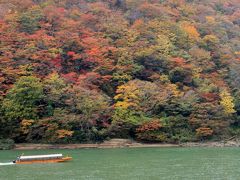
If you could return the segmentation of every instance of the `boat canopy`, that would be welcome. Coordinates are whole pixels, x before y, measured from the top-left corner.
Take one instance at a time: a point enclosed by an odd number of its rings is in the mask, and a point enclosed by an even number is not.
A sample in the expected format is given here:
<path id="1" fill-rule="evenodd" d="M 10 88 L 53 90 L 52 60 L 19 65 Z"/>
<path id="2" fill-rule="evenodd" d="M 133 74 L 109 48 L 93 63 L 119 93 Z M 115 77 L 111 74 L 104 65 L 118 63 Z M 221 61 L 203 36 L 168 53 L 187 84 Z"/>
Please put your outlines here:
<path id="1" fill-rule="evenodd" d="M 41 155 L 27 156 L 21 156 L 20 155 L 19 160 L 25 160 L 40 159 L 56 159 L 54 158 L 58 159 L 56 158 L 61 158 L 64 156 L 61 154 L 52 154 L 50 155 Z"/>

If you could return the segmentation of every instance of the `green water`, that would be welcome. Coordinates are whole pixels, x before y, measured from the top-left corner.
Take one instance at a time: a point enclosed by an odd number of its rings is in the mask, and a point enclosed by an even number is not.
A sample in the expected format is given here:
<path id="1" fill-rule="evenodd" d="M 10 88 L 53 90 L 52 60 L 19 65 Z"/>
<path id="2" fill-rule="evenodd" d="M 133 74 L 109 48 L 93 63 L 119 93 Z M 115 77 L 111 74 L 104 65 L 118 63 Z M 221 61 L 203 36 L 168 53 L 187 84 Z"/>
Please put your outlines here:
<path id="1" fill-rule="evenodd" d="M 73 161 L 65 163 L 49 164 L 16 165 L 0 166 L 0 180 L 16 179 L 23 180 L 46 180 L 99 180 L 166 180 L 185 179 L 194 180 L 202 179 L 205 180 L 211 179 L 222 180 L 240 180 L 240 148 L 137 148 L 135 149 L 92 149 L 70 150 L 45 150 L 23 151 L 0 151 L 0 162 L 8 162 L 23 152 L 27 155 L 42 154 L 59 153 L 68 154 L 73 157 Z"/>

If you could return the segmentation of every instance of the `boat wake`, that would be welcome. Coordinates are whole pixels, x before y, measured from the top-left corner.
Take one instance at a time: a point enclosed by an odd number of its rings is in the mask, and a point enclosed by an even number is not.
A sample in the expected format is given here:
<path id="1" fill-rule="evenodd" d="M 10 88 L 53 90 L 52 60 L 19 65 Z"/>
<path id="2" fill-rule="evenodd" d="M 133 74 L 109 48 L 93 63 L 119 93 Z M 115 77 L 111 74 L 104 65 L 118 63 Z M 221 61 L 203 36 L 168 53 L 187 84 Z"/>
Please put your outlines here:
<path id="1" fill-rule="evenodd" d="M 5 163 L 0 163 L 0 167 L 1 166 L 13 165 L 16 164 L 12 162 L 9 162 Z"/>

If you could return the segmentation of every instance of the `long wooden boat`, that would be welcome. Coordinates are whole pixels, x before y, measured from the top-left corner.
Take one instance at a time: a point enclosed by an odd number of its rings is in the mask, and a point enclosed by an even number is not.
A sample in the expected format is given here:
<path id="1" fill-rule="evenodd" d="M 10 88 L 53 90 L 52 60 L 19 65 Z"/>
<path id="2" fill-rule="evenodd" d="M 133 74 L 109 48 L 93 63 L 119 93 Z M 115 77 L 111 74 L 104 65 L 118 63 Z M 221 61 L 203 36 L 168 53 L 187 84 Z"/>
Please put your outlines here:
<path id="1" fill-rule="evenodd" d="M 13 163 L 20 164 L 25 164 L 42 163 L 57 163 L 69 161 L 73 158 L 72 157 L 66 156 L 65 157 L 61 154 L 52 154 L 48 155 L 40 155 L 26 156 L 22 156 L 24 155 L 17 157 L 17 159 L 13 161 Z"/>

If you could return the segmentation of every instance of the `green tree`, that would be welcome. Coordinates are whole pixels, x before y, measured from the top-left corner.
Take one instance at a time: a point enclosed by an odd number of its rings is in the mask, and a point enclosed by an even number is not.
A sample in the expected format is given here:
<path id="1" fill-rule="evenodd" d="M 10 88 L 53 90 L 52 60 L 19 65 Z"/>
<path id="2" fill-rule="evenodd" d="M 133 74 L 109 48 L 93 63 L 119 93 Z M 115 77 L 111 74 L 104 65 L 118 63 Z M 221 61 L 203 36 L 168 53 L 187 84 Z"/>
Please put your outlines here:
<path id="1" fill-rule="evenodd" d="M 74 132 L 73 137 L 76 140 L 81 142 L 85 141 L 93 141 L 101 139 L 102 133 L 106 128 L 105 124 L 109 123 L 108 122 L 109 116 L 111 116 L 111 113 L 109 97 L 102 93 L 96 90 L 92 90 L 82 87 L 78 86 L 74 86 L 73 88 L 68 90 L 67 94 L 66 105 L 68 105 L 68 114 L 74 114 L 73 118 L 67 120 L 73 124 L 73 128 Z"/>
<path id="2" fill-rule="evenodd" d="M 4 128 L 4 119 L 3 115 L 2 102 L 3 97 L 1 95 L 0 98 L 0 139 L 5 135 Z"/>
<path id="3" fill-rule="evenodd" d="M 65 105 L 64 98 L 65 94 L 67 90 L 67 85 L 63 79 L 58 75 L 59 74 L 55 72 L 47 76 L 43 82 L 44 90 L 46 97 L 45 95 L 45 100 L 47 103 L 47 114 L 52 116 L 54 108 L 61 107 Z"/>
<path id="4" fill-rule="evenodd" d="M 39 78 L 32 76 L 24 76 L 19 78 L 12 88 L 8 93 L 6 97 L 3 101 L 3 107 L 4 115 L 8 120 L 19 119 L 37 119 L 39 118 L 39 114 L 38 114 L 40 102 L 43 98 L 44 97 L 42 83 L 41 83 Z"/>
<path id="5" fill-rule="evenodd" d="M 40 21 L 43 17 L 42 11 L 41 11 L 40 7 L 36 6 L 34 6 L 27 11 L 21 14 L 19 18 L 19 21 L 21 28 L 22 31 L 27 33 L 31 34 L 40 29 Z"/>

